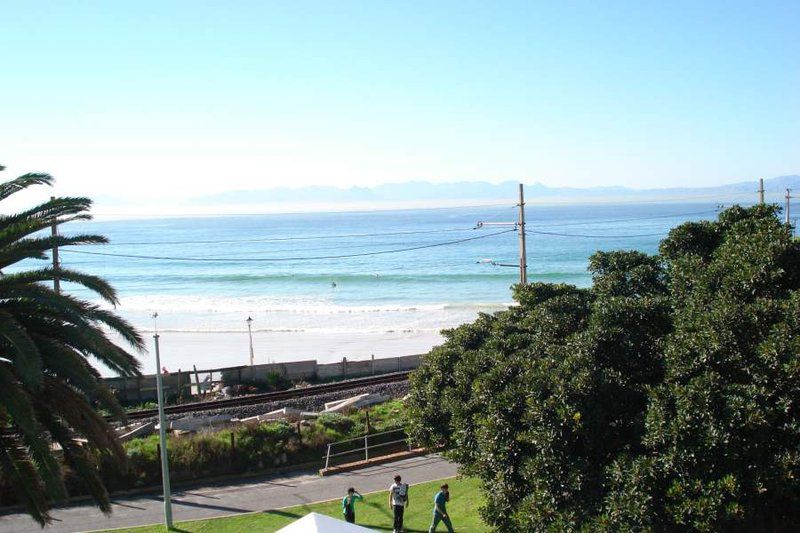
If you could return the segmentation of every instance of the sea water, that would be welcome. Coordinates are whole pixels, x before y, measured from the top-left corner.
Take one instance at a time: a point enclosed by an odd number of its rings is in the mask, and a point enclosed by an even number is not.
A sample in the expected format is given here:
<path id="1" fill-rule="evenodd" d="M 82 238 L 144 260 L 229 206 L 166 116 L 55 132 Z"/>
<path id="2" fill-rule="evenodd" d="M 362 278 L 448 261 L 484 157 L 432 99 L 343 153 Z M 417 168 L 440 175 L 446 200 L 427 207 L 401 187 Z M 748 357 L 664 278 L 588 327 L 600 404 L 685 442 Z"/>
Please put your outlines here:
<path id="1" fill-rule="evenodd" d="M 512 224 L 517 218 L 516 206 L 500 206 L 394 211 L 157 218 L 118 220 L 103 219 L 60 226 L 61 234 L 95 233 L 107 236 L 111 244 L 62 248 L 60 256 L 62 266 L 104 277 L 116 288 L 120 302 L 116 310 L 144 333 L 153 331 L 155 311 L 162 338 L 217 334 L 211 359 L 218 366 L 245 364 L 246 318 L 252 317 L 252 332 L 262 347 L 271 342 L 269 360 L 301 358 L 335 359 L 388 352 L 382 344 L 391 343 L 391 355 L 424 350 L 440 340 L 439 331 L 473 320 L 478 313 L 500 310 L 511 304 L 511 286 L 519 280 L 519 270 L 513 266 L 519 262 L 519 235 Z M 718 207 L 710 203 L 631 203 L 614 205 L 526 206 L 528 281 L 563 282 L 587 287 L 591 282 L 587 259 L 597 250 L 634 249 L 653 254 L 669 229 L 687 220 L 713 219 Z M 97 297 L 84 288 L 64 283 L 63 290 L 95 302 Z M 191 354 L 185 350 L 174 366 L 191 367 Z M 206 345 L 197 341 L 190 352 L 196 354 Z M 405 349 L 402 341 L 418 339 Z M 356 349 L 351 340 L 363 340 Z"/>

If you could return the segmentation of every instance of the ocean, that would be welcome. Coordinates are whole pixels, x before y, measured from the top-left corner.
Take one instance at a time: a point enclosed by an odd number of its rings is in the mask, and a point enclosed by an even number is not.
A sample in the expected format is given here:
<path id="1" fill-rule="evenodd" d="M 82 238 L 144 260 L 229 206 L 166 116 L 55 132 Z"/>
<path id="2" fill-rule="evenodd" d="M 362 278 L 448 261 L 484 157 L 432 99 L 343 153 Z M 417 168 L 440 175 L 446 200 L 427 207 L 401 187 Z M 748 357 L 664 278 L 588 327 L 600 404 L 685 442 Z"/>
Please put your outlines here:
<path id="1" fill-rule="evenodd" d="M 116 310 L 148 336 L 154 329 L 153 313 L 158 312 L 158 327 L 164 347 L 162 357 L 170 368 L 205 368 L 249 363 L 247 320 L 250 316 L 257 362 L 316 359 L 320 362 L 425 352 L 441 340 L 439 331 L 474 319 L 478 313 L 500 310 L 512 303 L 510 287 L 518 281 L 519 269 L 490 263 L 518 263 L 518 235 L 511 226 L 489 225 L 476 229 L 477 222 L 512 222 L 518 217 L 515 205 L 395 211 L 158 218 L 131 220 L 100 219 L 61 226 L 61 234 L 96 233 L 109 237 L 110 244 L 61 249 L 62 266 L 105 277 L 117 289 L 121 302 Z M 589 286 L 588 257 L 597 250 L 637 249 L 652 254 L 669 229 L 685 221 L 715 218 L 718 206 L 712 203 L 632 203 L 612 205 L 526 205 L 529 281 L 561 282 Z M 96 300 L 87 290 L 64 283 L 63 289 L 79 297 Z M 148 354 L 141 355 L 146 372 L 155 369 Z"/>

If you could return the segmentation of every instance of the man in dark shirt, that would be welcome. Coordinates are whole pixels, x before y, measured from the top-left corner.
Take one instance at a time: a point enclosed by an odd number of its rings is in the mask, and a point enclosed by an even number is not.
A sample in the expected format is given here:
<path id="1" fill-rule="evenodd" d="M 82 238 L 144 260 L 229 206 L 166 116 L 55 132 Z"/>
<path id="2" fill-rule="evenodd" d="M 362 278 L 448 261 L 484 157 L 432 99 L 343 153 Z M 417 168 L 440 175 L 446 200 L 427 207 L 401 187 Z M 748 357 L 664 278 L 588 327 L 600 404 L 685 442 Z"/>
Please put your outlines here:
<path id="1" fill-rule="evenodd" d="M 435 532 L 440 521 L 444 523 L 449 533 L 454 533 L 453 527 L 446 509 L 446 504 L 449 499 L 449 489 L 448 484 L 443 484 L 440 488 L 441 490 L 436 494 L 434 498 L 433 520 L 428 533 L 433 533 Z"/>

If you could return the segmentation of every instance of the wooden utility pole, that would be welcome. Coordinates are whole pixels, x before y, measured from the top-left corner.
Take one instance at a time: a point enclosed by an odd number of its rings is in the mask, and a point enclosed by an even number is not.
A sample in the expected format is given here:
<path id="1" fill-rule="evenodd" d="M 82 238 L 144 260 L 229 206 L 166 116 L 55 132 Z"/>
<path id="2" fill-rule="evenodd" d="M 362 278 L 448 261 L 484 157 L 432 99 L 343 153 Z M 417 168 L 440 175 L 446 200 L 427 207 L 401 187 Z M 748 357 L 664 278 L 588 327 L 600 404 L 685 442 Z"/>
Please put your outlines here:
<path id="1" fill-rule="evenodd" d="M 764 203 L 764 185 L 763 178 L 759 178 L 759 202 L 762 206 Z"/>
<path id="2" fill-rule="evenodd" d="M 487 222 L 479 221 L 476 228 L 482 228 L 485 226 L 513 226 L 519 233 L 519 260 L 518 264 L 510 264 L 491 261 L 482 261 L 497 266 L 519 268 L 519 272 L 520 284 L 527 284 L 527 265 L 526 242 L 525 228 L 524 195 L 524 186 L 520 182 L 519 189 L 518 220 L 514 222 Z"/>
<path id="3" fill-rule="evenodd" d="M 53 278 L 54 290 L 56 293 L 60 293 L 60 281 L 58 273 L 59 267 L 59 260 L 57 239 L 58 235 L 57 220 L 54 216 L 51 226 L 52 248 L 52 260 L 54 273 Z M 51 196 L 51 202 L 55 200 L 55 196 Z"/>
<path id="4" fill-rule="evenodd" d="M 520 284 L 527 284 L 527 273 L 526 242 L 524 200 L 524 193 L 523 184 L 519 183 L 519 215 L 518 226 L 520 245 L 520 258 L 519 262 L 520 274 Z"/>
<path id="5" fill-rule="evenodd" d="M 787 225 L 791 223 L 790 214 L 790 205 L 791 193 L 791 189 L 787 188 L 786 190 L 785 201 L 785 222 Z"/>

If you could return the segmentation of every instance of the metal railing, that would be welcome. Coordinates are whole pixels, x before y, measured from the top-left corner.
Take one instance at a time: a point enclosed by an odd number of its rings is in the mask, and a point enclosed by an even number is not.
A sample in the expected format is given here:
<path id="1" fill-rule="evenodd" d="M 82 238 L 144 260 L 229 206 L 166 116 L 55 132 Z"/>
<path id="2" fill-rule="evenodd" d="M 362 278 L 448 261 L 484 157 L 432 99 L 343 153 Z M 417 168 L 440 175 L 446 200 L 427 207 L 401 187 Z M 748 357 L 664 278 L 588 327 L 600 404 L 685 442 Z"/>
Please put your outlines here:
<path id="1" fill-rule="evenodd" d="M 380 454 L 370 453 L 370 450 L 382 449 L 384 452 L 390 445 L 397 449 L 403 444 L 402 448 L 412 450 L 412 446 L 410 438 L 402 427 L 381 432 L 366 434 L 362 436 L 331 443 L 327 445 L 327 452 L 325 456 L 325 469 L 329 468 L 331 459 L 346 456 L 359 456 L 363 453 L 363 458 L 367 461 L 372 457 L 380 457 Z M 363 443 L 363 446 L 348 449 L 340 452 L 332 453 L 335 447 L 349 443 L 357 443 Z M 392 438 L 396 436 L 401 438 Z M 387 438 L 391 440 L 386 441 Z"/>

